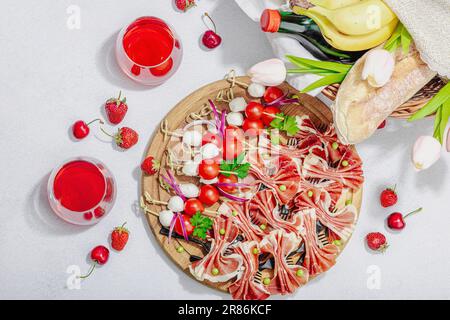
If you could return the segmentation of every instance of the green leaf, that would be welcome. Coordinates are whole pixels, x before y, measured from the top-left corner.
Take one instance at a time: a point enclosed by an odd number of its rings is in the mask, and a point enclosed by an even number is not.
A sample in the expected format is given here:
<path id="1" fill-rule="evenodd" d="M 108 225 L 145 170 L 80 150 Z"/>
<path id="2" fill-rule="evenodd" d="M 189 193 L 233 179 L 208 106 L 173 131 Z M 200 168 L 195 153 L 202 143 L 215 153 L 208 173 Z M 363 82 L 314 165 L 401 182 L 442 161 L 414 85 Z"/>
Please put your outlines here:
<path id="1" fill-rule="evenodd" d="M 450 99 L 450 82 L 449 82 L 436 94 L 434 98 L 433 98 L 423 107 L 409 118 L 408 121 L 412 122 L 423 118 L 436 112 L 440 106 L 444 104 L 446 101 Z"/>
<path id="2" fill-rule="evenodd" d="M 347 74 L 339 73 L 338 74 L 326 76 L 322 78 L 311 84 L 302 90 L 300 92 L 305 93 L 320 87 L 325 86 L 332 84 L 340 83 L 345 79 L 346 75 Z"/>
<path id="3" fill-rule="evenodd" d="M 384 49 L 389 50 L 387 51 L 393 52 L 397 50 L 397 48 L 401 46 L 403 50 L 403 53 L 406 54 L 409 52 L 409 49 L 413 39 L 412 38 L 406 27 L 401 23 L 399 23 L 396 29 L 389 39 L 387 41 L 385 44 Z"/>
<path id="4" fill-rule="evenodd" d="M 442 119 L 442 111 L 443 107 L 442 106 L 437 110 L 434 123 L 434 130 L 433 137 L 434 137 L 442 144 L 441 132 L 440 131 Z"/>
<path id="5" fill-rule="evenodd" d="M 232 174 L 236 174 L 240 179 L 245 178 L 248 174 L 249 169 L 251 164 L 247 163 L 243 163 L 243 162 L 245 158 L 245 152 L 242 152 L 241 154 L 232 161 L 223 161 L 220 165 L 220 169 L 223 171 L 228 171 L 226 172 L 221 172 L 221 174 L 227 177 L 228 177 Z"/>
<path id="6" fill-rule="evenodd" d="M 347 72 L 351 69 L 352 65 L 349 65 L 341 63 L 324 61 L 320 61 L 309 59 L 297 57 L 290 55 L 286 55 L 286 58 L 292 63 L 300 67 L 307 67 L 311 69 L 320 69 L 328 71 L 333 71 L 337 73 Z"/>
<path id="7" fill-rule="evenodd" d="M 190 220 L 191 223 L 194 228 L 193 235 L 202 239 L 206 239 L 207 231 L 212 228 L 213 222 L 209 217 L 204 216 L 199 212 L 197 212 Z"/>
<path id="8" fill-rule="evenodd" d="M 439 111 L 437 115 L 436 115 L 437 117 L 439 113 L 439 118 L 438 131 L 436 136 L 436 126 L 435 128 L 435 132 L 434 137 L 439 140 L 442 145 L 444 141 L 445 128 L 446 129 L 450 116 L 450 99 L 448 99 L 439 109 Z M 435 121 L 435 127 L 436 125 L 436 119 Z"/>
<path id="9" fill-rule="evenodd" d="M 243 152 L 235 159 L 235 163 L 237 164 L 241 164 L 243 161 L 245 157 L 245 152 Z"/>
<path id="10" fill-rule="evenodd" d="M 274 128 L 281 130 L 283 130 L 283 124 L 285 117 L 284 113 L 278 113 L 275 118 L 274 118 L 270 124 L 271 127 Z"/>
<path id="11" fill-rule="evenodd" d="M 299 130 L 299 129 L 297 125 L 296 117 L 292 116 L 287 116 L 285 119 L 284 125 L 283 126 L 283 130 L 286 131 L 289 136 L 292 136 L 296 134 Z"/>

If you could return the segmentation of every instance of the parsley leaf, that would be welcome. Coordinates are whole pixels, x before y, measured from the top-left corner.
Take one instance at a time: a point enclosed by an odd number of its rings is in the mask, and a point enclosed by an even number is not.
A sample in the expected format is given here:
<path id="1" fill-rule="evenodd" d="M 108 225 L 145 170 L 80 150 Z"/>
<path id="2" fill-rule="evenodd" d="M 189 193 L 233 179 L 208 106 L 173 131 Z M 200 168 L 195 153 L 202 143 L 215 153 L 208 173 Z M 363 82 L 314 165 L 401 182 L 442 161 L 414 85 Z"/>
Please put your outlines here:
<path id="1" fill-rule="evenodd" d="M 207 231 L 212 228 L 213 222 L 209 217 L 204 216 L 199 212 L 197 212 L 190 220 L 191 223 L 194 228 L 193 235 L 202 239 L 206 239 Z"/>
<path id="2" fill-rule="evenodd" d="M 273 128 L 279 129 L 280 131 L 284 131 L 290 136 L 292 136 L 296 134 L 299 130 L 298 126 L 297 125 L 296 117 L 292 116 L 288 116 L 282 113 L 278 113 L 276 118 L 269 125 Z"/>
<path id="3" fill-rule="evenodd" d="M 248 174 L 248 172 L 250 168 L 250 163 L 243 163 L 245 157 L 245 153 L 243 151 L 241 154 L 232 161 L 223 161 L 220 166 L 220 169 L 225 172 L 220 173 L 228 178 L 232 173 L 236 175 L 241 179 L 245 178 Z"/>

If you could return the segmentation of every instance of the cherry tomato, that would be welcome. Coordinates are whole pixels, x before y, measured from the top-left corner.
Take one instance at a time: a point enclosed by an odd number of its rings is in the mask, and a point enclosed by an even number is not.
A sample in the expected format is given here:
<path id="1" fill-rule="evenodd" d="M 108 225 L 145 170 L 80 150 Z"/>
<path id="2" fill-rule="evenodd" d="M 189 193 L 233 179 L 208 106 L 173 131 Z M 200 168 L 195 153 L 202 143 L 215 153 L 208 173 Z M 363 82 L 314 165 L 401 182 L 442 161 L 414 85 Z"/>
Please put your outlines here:
<path id="1" fill-rule="evenodd" d="M 190 217 L 188 215 L 184 214 L 182 214 L 182 216 L 184 220 L 184 226 L 186 230 L 186 232 L 188 236 L 192 234 L 194 230 L 194 228 L 191 223 L 190 221 Z M 177 234 L 182 235 L 183 235 L 182 227 L 181 224 L 180 219 L 177 219 L 176 224 L 175 222 L 174 230 Z"/>
<path id="2" fill-rule="evenodd" d="M 263 98 L 266 103 L 270 103 L 280 98 L 285 94 L 283 92 L 280 88 L 276 87 L 268 87 L 265 92 Z"/>
<path id="3" fill-rule="evenodd" d="M 238 179 L 236 175 L 232 174 L 228 177 L 224 175 L 220 174 L 218 178 L 220 184 L 221 183 L 237 183 L 238 181 Z M 225 192 L 232 194 L 236 192 L 237 191 L 237 187 L 229 186 L 220 186 L 220 190 L 221 189 Z"/>
<path id="4" fill-rule="evenodd" d="M 200 191 L 199 198 L 202 203 L 208 206 L 210 206 L 216 203 L 219 199 L 220 194 L 216 187 L 212 185 L 203 185 L 200 189 Z"/>
<path id="5" fill-rule="evenodd" d="M 264 107 L 259 103 L 251 101 L 247 106 L 245 110 L 245 114 L 248 119 L 253 120 L 259 120 L 261 117 L 263 113 Z"/>
<path id="6" fill-rule="evenodd" d="M 202 138 L 202 142 L 201 144 L 202 146 L 208 143 L 211 143 L 215 145 L 220 148 L 222 145 L 222 140 L 219 135 L 213 133 L 208 131 L 208 132 L 205 133 Z"/>
<path id="7" fill-rule="evenodd" d="M 264 125 L 262 121 L 260 120 L 255 120 L 245 119 L 243 124 L 243 128 L 246 134 L 250 136 L 255 136 L 259 134 L 262 129 L 264 129 Z"/>
<path id="8" fill-rule="evenodd" d="M 219 174 L 220 167 L 214 160 L 210 159 L 205 159 L 200 163 L 199 168 L 199 176 L 206 180 L 210 180 L 216 178 Z"/>
<path id="9" fill-rule="evenodd" d="M 232 139 L 226 139 L 228 140 L 224 140 L 223 149 L 223 159 L 228 160 L 232 160 L 236 158 L 237 158 L 237 156 L 241 154 L 243 150 L 243 146 L 241 141 L 240 140 Z"/>
<path id="10" fill-rule="evenodd" d="M 244 133 L 242 129 L 238 127 L 234 126 L 227 126 L 225 129 L 225 139 L 232 138 L 236 139 L 241 140 L 244 138 Z"/>
<path id="11" fill-rule="evenodd" d="M 270 126 L 270 123 L 275 119 L 274 115 L 281 113 L 281 110 L 277 107 L 270 106 L 265 108 L 261 119 L 265 126 Z"/>
<path id="12" fill-rule="evenodd" d="M 192 216 L 196 214 L 198 212 L 202 212 L 204 211 L 204 207 L 201 201 L 195 198 L 189 198 L 185 203 L 184 211 L 186 215 Z"/>

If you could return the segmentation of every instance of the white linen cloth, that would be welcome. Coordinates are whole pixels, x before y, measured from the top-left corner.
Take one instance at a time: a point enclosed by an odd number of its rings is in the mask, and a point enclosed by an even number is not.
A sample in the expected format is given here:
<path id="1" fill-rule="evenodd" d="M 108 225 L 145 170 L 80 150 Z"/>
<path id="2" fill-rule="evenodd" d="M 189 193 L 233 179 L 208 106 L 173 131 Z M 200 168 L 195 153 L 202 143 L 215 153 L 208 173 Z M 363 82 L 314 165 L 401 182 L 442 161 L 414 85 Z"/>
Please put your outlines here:
<path id="1" fill-rule="evenodd" d="M 399 17 L 411 34 L 422 57 L 432 70 L 438 72 L 441 76 L 450 77 L 450 30 L 448 26 L 450 19 L 450 0 L 384 0 Z M 287 54 L 314 59 L 310 53 L 300 45 L 298 41 L 285 35 L 267 33 L 268 38 L 273 48 L 275 55 L 286 62 L 285 55 Z M 255 21 L 259 21 L 262 11 L 267 8 L 274 9 L 279 9 L 288 6 L 288 0 L 234 0 L 249 17 Z M 298 89 L 301 89 L 319 78 L 314 75 L 289 75 L 288 82 Z M 319 93 L 322 89 L 316 89 L 309 94 L 315 95 Z"/>

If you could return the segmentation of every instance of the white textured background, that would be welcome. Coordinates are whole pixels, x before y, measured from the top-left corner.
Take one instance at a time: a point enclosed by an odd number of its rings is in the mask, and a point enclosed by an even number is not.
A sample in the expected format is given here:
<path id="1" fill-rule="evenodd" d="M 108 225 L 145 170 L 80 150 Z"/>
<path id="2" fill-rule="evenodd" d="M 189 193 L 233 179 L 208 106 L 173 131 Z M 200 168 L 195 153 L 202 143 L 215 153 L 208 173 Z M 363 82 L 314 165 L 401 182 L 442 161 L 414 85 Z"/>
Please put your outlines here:
<path id="1" fill-rule="evenodd" d="M 177 269 L 158 247 L 143 218 L 131 209 L 138 196 L 139 165 L 149 137 L 164 114 L 182 98 L 198 87 L 221 78 L 232 67 L 241 73 L 254 63 L 272 56 L 271 50 L 259 28 L 248 19 L 231 0 L 200 0 L 198 7 L 185 14 L 175 13 L 170 0 L 97 1 L 81 0 L 19 0 L 3 0 L 0 15 L 0 150 L 0 298 L 101 299 L 225 299 L 230 298 L 192 280 Z M 413 172 L 409 160 L 410 147 L 417 136 L 432 132 L 432 121 L 427 120 L 414 125 L 399 121 L 390 121 L 388 127 L 358 148 L 364 161 L 366 180 L 363 208 L 355 234 L 334 268 L 288 298 L 303 299 L 408 299 L 450 299 L 450 251 L 447 246 L 450 241 L 450 157 L 447 153 L 434 168 L 419 174 Z M 95 227 L 87 228 L 68 225 L 52 214 L 46 201 L 45 182 L 52 168 L 65 159 L 80 155 L 95 156 L 106 163 L 116 176 L 119 190 L 117 202 L 111 214 Z M 140 15 L 155 15 L 170 21 L 182 39 L 185 49 L 184 61 L 177 74 L 164 85 L 150 90 L 133 84 L 118 72 L 111 50 L 119 29 Z M 105 98 L 116 95 L 120 88 L 126 93 L 130 108 L 123 124 L 133 126 L 140 132 L 141 142 L 128 152 L 118 152 L 97 133 L 82 142 L 73 142 L 68 134 L 70 125 L 77 119 L 88 120 L 98 116 Z M 81 285 L 80 291 L 66 289 L 66 268 L 70 265 L 79 265 L 83 271 L 89 269 L 87 254 L 94 245 L 107 243 L 109 231 L 126 220 L 132 233 L 128 247 L 120 254 L 112 253 L 109 262 Z M 384 230 L 384 219 L 391 210 L 381 209 L 377 197 L 385 184 L 398 184 L 400 200 L 395 210 L 406 212 L 423 205 L 424 212 L 411 218 L 406 229 L 399 235 Z M 215 18 L 219 32 L 223 37 L 223 46 L 208 53 L 199 47 L 199 39 L 205 28 L 199 16 L 206 10 Z M 364 245 L 364 234 L 375 230 L 386 231 L 391 246 L 384 255 L 368 253 Z M 70 30 L 66 27 L 67 7 L 72 4 L 81 7 L 81 30 Z M 381 273 L 381 288 L 373 291 L 367 287 L 368 266 L 377 265 Z"/>

